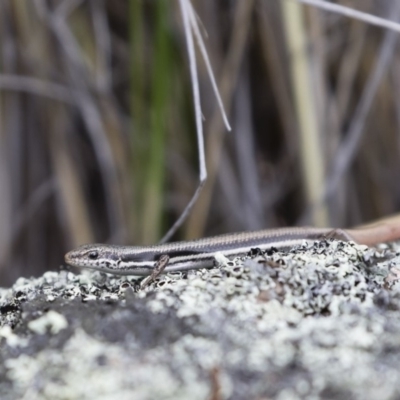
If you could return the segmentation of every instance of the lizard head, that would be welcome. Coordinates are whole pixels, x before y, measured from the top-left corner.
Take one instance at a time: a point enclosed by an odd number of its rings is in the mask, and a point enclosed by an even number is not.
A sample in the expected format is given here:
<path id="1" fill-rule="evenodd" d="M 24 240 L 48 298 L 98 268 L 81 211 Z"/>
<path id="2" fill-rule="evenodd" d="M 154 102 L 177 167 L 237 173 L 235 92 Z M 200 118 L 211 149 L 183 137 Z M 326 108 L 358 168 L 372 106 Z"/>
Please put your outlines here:
<path id="1" fill-rule="evenodd" d="M 115 247 L 107 245 L 97 244 L 91 244 L 87 245 L 83 245 L 69 252 L 65 256 L 65 263 L 71 266 L 82 268 L 88 268 L 106 272 L 111 272 L 118 266 L 119 260 L 118 254 Z"/>

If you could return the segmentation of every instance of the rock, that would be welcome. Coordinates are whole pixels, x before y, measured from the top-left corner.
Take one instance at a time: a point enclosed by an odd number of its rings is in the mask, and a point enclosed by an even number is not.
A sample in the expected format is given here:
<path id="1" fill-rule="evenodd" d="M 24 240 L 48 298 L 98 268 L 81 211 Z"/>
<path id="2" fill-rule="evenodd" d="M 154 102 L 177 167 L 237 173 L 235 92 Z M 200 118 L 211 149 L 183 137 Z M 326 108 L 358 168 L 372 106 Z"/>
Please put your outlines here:
<path id="1" fill-rule="evenodd" d="M 84 271 L 77 275 L 69 271 L 49 272 L 37 279 L 20 278 L 12 288 L 0 290 L 0 399 L 5 400 L 21 398 L 37 399 L 206 399 L 299 398 L 399 398 L 400 362 L 396 352 L 400 350 L 400 287 L 398 282 L 400 267 L 395 246 L 383 246 L 380 250 L 329 240 L 298 247 L 288 252 L 277 252 L 234 260 L 231 265 L 218 268 L 163 275 L 143 290 L 139 286 L 143 278 L 121 277 Z"/>

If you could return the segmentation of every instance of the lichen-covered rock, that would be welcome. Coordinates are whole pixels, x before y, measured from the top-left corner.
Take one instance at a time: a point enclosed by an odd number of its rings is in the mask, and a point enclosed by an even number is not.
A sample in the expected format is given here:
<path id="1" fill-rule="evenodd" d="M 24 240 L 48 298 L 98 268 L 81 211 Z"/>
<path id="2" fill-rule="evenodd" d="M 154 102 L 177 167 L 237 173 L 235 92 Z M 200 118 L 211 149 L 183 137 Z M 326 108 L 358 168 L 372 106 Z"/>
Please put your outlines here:
<path id="1" fill-rule="evenodd" d="M 397 354 L 400 349 L 400 264 L 398 248 L 384 245 L 378 250 L 336 241 L 322 241 L 296 248 L 289 252 L 278 252 L 254 258 L 237 259 L 227 265 L 212 269 L 163 275 L 145 289 L 140 291 L 141 278 L 119 277 L 97 273 L 48 272 L 38 279 L 19 279 L 12 288 L 0 290 L 0 399 L 5 399 L 139 399 L 248 399 L 253 398 L 306 399 L 331 398 L 395 399 L 400 397 L 400 361 Z"/>

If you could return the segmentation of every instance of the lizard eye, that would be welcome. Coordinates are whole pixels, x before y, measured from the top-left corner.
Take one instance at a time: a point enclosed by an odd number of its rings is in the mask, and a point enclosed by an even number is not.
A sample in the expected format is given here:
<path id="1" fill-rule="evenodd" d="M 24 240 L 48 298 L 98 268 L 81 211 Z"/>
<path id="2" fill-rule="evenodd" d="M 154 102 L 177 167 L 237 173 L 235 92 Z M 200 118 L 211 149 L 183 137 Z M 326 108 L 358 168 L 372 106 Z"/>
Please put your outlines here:
<path id="1" fill-rule="evenodd" d="M 92 260 L 94 260 L 98 258 L 98 252 L 96 251 L 91 251 L 90 253 L 89 251 L 88 257 Z"/>

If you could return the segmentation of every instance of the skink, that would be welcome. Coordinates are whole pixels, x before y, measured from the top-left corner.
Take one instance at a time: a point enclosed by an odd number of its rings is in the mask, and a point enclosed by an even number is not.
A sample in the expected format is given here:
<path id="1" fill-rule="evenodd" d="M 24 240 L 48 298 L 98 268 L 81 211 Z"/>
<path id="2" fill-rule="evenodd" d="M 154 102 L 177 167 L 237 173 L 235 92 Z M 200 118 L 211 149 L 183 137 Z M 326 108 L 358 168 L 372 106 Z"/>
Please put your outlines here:
<path id="1" fill-rule="evenodd" d="M 254 247 L 264 251 L 272 248 L 287 249 L 307 241 L 320 240 L 327 237 L 331 237 L 346 241 L 351 241 L 369 246 L 388 241 L 400 240 L 400 214 L 369 224 L 350 229 L 300 227 L 293 227 L 229 234 L 189 241 L 175 242 L 166 244 L 143 247 L 133 246 L 123 246 L 100 244 L 87 244 L 69 252 L 65 256 L 65 262 L 71 266 L 92 269 L 119 275 L 148 275 L 152 273 L 155 265 L 161 256 L 169 256 L 169 261 L 163 272 L 183 271 L 213 266 L 217 253 L 229 257 L 244 255 Z"/>

